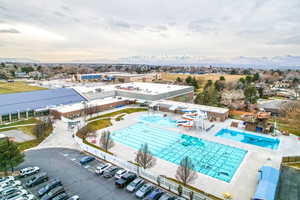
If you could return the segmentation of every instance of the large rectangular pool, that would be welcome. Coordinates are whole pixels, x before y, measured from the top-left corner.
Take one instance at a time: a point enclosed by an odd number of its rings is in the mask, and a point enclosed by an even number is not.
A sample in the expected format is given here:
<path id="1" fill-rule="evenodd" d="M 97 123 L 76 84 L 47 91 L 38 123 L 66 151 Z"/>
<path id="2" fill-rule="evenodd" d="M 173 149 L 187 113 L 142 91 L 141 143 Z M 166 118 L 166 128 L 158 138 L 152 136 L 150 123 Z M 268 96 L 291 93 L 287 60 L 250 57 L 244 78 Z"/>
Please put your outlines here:
<path id="1" fill-rule="evenodd" d="M 250 144 L 266 148 L 272 149 L 274 150 L 278 148 L 280 141 L 279 139 L 265 137 L 251 134 L 234 130 L 228 129 L 222 129 L 214 136 L 217 136 L 228 139 L 238 141 L 244 143 Z"/>
<path id="2" fill-rule="evenodd" d="M 201 173 L 226 182 L 230 182 L 236 171 L 239 167 L 245 156 L 247 151 L 242 149 L 209 141 L 183 134 L 180 134 L 176 132 L 167 130 L 153 126 L 151 124 L 143 122 L 139 122 L 135 124 L 123 129 L 112 132 L 112 137 L 114 141 L 128 146 L 138 150 L 143 144 L 147 143 L 152 154 L 157 157 L 162 159 L 179 165 L 180 162 L 184 157 L 189 156 L 192 160 L 195 166 L 195 170 Z"/>

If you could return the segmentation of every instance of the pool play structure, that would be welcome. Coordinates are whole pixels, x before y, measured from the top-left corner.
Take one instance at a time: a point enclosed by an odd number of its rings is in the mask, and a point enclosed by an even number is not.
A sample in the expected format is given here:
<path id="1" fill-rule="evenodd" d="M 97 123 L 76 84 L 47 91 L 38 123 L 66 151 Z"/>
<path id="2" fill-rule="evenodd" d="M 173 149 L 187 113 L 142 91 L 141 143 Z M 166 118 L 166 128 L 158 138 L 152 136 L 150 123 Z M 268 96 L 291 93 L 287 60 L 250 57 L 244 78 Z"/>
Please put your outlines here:
<path id="1" fill-rule="evenodd" d="M 214 136 L 216 136 L 232 140 L 237 141 L 248 144 L 250 144 L 258 146 L 275 150 L 278 148 L 280 141 L 280 140 L 276 138 L 265 137 L 252 134 L 244 132 L 234 130 L 230 129 L 222 129 Z"/>
<path id="2" fill-rule="evenodd" d="M 205 128 L 204 120 L 207 119 L 207 113 L 205 112 L 203 112 L 198 109 L 191 109 L 187 110 L 180 110 L 185 113 L 182 115 L 182 119 L 177 121 L 177 126 L 179 126 L 188 128 L 192 128 L 194 127 L 199 129 L 204 130 Z"/>
<path id="3" fill-rule="evenodd" d="M 201 173 L 226 182 L 230 182 L 236 171 L 239 167 L 248 151 L 242 149 L 213 142 L 168 130 L 156 126 L 152 126 L 150 121 L 157 126 L 157 123 L 161 125 L 167 123 L 168 126 L 177 123 L 167 118 L 165 122 L 161 117 L 149 115 L 147 118 L 142 117 L 140 121 L 126 128 L 115 131 L 112 134 L 112 139 L 117 142 L 128 146 L 137 150 L 144 144 L 147 143 L 153 155 L 159 158 L 179 165 L 180 162 L 184 157 L 189 156 L 192 160 L 195 166 L 195 170 Z"/>

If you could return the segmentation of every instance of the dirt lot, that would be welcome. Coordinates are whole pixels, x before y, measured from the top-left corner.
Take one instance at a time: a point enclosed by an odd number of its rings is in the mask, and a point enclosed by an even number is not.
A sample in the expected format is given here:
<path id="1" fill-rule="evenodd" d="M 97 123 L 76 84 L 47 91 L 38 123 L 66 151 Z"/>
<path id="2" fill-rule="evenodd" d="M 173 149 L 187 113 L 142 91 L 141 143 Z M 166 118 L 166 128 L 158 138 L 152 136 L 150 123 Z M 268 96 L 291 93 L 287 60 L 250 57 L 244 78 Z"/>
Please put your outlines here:
<path id="1" fill-rule="evenodd" d="M 198 78 L 196 79 L 205 81 L 210 80 L 214 81 L 219 80 L 220 76 L 224 76 L 226 81 L 237 81 L 241 78 L 246 76 L 242 75 L 237 75 L 219 74 L 198 74 L 196 75 L 180 74 L 162 73 L 162 79 L 164 80 L 171 81 L 175 81 L 177 77 L 181 77 L 179 78 L 184 79 L 188 77 L 188 76 L 192 76 Z"/>

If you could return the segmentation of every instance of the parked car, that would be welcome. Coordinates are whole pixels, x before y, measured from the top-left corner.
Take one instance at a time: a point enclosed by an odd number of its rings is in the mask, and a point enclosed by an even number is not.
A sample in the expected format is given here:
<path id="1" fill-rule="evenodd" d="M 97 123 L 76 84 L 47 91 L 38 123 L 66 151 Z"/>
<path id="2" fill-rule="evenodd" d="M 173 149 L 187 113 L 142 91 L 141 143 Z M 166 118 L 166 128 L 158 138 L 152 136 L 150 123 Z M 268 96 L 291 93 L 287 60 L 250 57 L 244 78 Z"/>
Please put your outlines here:
<path id="1" fill-rule="evenodd" d="M 136 191 L 135 196 L 139 198 L 143 198 L 151 192 L 154 188 L 153 184 L 149 183 L 145 183 L 147 184 L 144 184 L 141 188 Z"/>
<path id="2" fill-rule="evenodd" d="M 112 178 L 120 168 L 116 167 L 117 166 L 113 166 L 104 171 L 103 176 L 105 178 Z"/>
<path id="3" fill-rule="evenodd" d="M 65 192 L 64 188 L 62 186 L 58 186 L 60 187 L 57 187 L 53 189 L 42 197 L 41 200 L 48 200 L 52 199 L 56 196 L 60 194 Z"/>
<path id="4" fill-rule="evenodd" d="M 84 157 L 79 160 L 81 161 L 79 161 L 81 165 L 84 165 L 95 160 L 95 157 L 89 156 L 84 156 Z"/>
<path id="5" fill-rule="evenodd" d="M 75 195 L 71 197 L 67 200 L 80 200 L 79 196 L 77 195 Z"/>
<path id="6" fill-rule="evenodd" d="M 35 196 L 31 194 L 26 194 L 28 195 L 23 195 L 19 197 L 17 197 L 13 199 L 10 200 L 36 200 Z"/>
<path id="7" fill-rule="evenodd" d="M 51 199 L 54 200 L 64 200 L 68 199 L 68 197 L 67 193 L 63 192 L 65 193 L 62 193 Z"/>
<path id="8" fill-rule="evenodd" d="M 116 178 L 114 179 L 118 179 L 122 177 L 121 176 L 127 173 L 127 170 L 123 169 L 119 169 L 116 173 L 114 177 Z"/>
<path id="9" fill-rule="evenodd" d="M 175 200 L 176 198 L 176 197 L 169 195 L 171 194 L 166 193 L 162 195 L 159 199 L 160 200 Z"/>
<path id="10" fill-rule="evenodd" d="M 5 195 L 5 197 L 1 199 L 4 200 L 10 200 L 15 198 L 16 197 L 20 197 L 24 195 L 29 194 L 29 192 L 23 189 L 19 190 L 17 190 L 17 191 L 8 195 Z"/>
<path id="11" fill-rule="evenodd" d="M 16 197 L 12 199 L 9 200 L 36 200 L 35 196 L 31 194 L 26 194 L 28 195 L 23 195 Z"/>
<path id="12" fill-rule="evenodd" d="M 95 171 L 95 174 L 98 175 L 102 175 L 104 171 L 112 166 L 112 164 L 110 163 L 108 163 L 101 166 L 98 166 Z"/>
<path id="13" fill-rule="evenodd" d="M 125 174 L 120 178 L 115 181 L 115 185 L 120 188 L 123 188 L 135 179 L 136 179 L 137 175 L 136 174 L 131 172 L 128 172 Z"/>
<path id="14" fill-rule="evenodd" d="M 21 181 L 15 180 L 11 180 L 6 182 L 5 182 L 0 185 L 0 190 L 3 189 L 4 189 L 11 186 L 20 186 L 21 185 Z"/>
<path id="15" fill-rule="evenodd" d="M 40 168 L 36 166 L 32 167 L 28 167 L 20 170 L 19 172 L 19 174 L 20 172 L 19 177 L 23 177 L 30 176 L 39 172 L 40 170 Z"/>
<path id="16" fill-rule="evenodd" d="M 12 189 L 19 189 L 19 190 L 24 188 L 21 186 L 8 186 L 8 187 L 0 189 L 0 197 L 4 191 Z"/>
<path id="17" fill-rule="evenodd" d="M 0 186 L 3 182 L 4 183 L 8 181 L 13 181 L 16 179 L 12 176 L 8 176 L 0 178 Z"/>
<path id="18" fill-rule="evenodd" d="M 38 175 L 34 176 L 34 177 L 27 181 L 25 185 L 28 187 L 32 187 L 42 183 L 46 181 L 48 181 L 49 177 L 48 177 L 47 173 L 43 172 L 45 173 L 42 173 Z"/>
<path id="19" fill-rule="evenodd" d="M 131 182 L 126 188 L 127 191 L 129 192 L 133 192 L 137 191 L 144 183 L 144 180 L 141 178 L 137 178 Z"/>
<path id="20" fill-rule="evenodd" d="M 1 191 L 0 196 L 4 196 L 4 197 L 11 194 L 16 193 L 16 192 L 21 190 L 24 188 L 20 187 L 10 187 L 12 188 L 8 188 L 5 190 Z"/>
<path id="21" fill-rule="evenodd" d="M 161 189 L 157 188 L 154 190 L 143 199 L 145 200 L 158 200 L 164 193 Z"/>
<path id="22" fill-rule="evenodd" d="M 54 188 L 58 186 L 61 186 L 62 184 L 60 180 L 56 178 L 57 179 L 52 180 L 50 183 L 39 189 L 38 194 L 39 198 L 40 197 L 47 193 Z"/>

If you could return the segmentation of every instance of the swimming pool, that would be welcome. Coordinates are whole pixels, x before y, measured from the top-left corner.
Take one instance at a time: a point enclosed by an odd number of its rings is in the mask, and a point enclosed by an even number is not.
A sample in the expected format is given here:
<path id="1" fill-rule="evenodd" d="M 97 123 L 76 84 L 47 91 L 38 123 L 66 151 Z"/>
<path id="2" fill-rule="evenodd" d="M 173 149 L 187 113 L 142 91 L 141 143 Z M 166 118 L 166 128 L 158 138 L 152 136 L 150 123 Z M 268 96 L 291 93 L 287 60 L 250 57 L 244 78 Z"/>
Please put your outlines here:
<path id="1" fill-rule="evenodd" d="M 161 116 L 163 115 L 157 114 L 153 114 L 155 115 L 149 114 L 151 115 L 144 115 L 139 118 L 139 121 L 141 121 L 154 124 L 165 127 L 169 127 L 174 128 L 176 127 L 176 120 L 174 120 L 167 116 L 165 117 Z"/>
<path id="2" fill-rule="evenodd" d="M 123 129 L 112 132 L 112 139 L 116 142 L 123 144 L 138 150 L 141 146 L 143 144 L 147 143 L 153 155 L 164 160 L 174 163 L 178 165 L 185 156 L 189 156 L 192 160 L 195 166 L 195 170 L 204 174 L 223 181 L 230 182 L 236 171 L 243 160 L 247 152 L 246 150 L 241 149 L 225 145 L 182 134 L 176 132 L 154 127 L 142 122 L 140 122 Z"/>
<path id="3" fill-rule="evenodd" d="M 280 140 L 276 138 L 276 139 L 259 136 L 243 132 L 233 130 L 229 129 L 221 129 L 215 136 L 223 137 L 224 138 L 241 142 L 258 146 L 266 148 L 269 148 L 274 150 L 277 149 L 280 142 Z"/>

